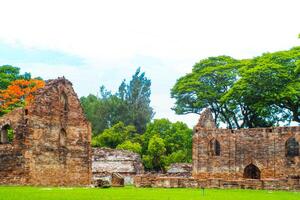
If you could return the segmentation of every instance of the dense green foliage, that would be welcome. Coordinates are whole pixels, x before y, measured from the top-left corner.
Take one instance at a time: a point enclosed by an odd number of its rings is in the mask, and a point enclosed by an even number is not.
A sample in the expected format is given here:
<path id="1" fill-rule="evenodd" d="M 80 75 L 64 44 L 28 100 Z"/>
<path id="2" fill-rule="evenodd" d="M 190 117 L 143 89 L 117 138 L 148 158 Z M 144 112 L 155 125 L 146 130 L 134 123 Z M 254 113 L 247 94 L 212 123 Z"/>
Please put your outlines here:
<path id="1" fill-rule="evenodd" d="M 120 144 L 115 148 L 118 149 L 127 150 L 137 153 L 141 154 L 142 148 L 140 144 L 141 143 L 133 142 L 129 141 L 131 140 L 127 140 L 121 144 Z"/>
<path id="2" fill-rule="evenodd" d="M 261 200 L 298 200 L 300 197 L 300 193 L 293 191 L 277 191 L 255 190 L 235 190 L 205 189 L 204 195 L 200 189 L 182 188 L 171 188 L 167 189 L 163 188 L 136 188 L 132 187 L 116 188 L 103 189 L 95 188 L 54 188 L 32 187 L 8 187 L 2 186 L 0 189 L 0 200 L 52 200 L 92 200 L 90 199 L 98 200 L 150 200 L 196 200 L 200 199 L 213 200 L 254 200 L 252 199 Z"/>
<path id="3" fill-rule="evenodd" d="M 14 67 L 10 65 L 4 65 L 0 66 L 0 89 L 2 90 L 7 89 L 7 88 L 10 84 L 12 81 L 20 79 L 30 80 L 31 78 L 31 74 L 29 73 L 20 74 L 20 70 L 18 67 Z"/>
<path id="4" fill-rule="evenodd" d="M 290 50 L 264 54 L 256 58 L 243 60 L 237 60 L 227 56 L 212 57 L 202 60 L 194 65 L 192 72 L 178 79 L 171 91 L 172 97 L 176 99 L 176 106 L 173 108 L 177 114 L 200 113 L 204 108 L 209 107 L 215 115 L 215 120 L 218 125 L 224 123 L 230 128 L 265 127 L 277 125 L 281 122 L 289 123 L 292 120 L 300 123 L 300 78 L 299 74 L 300 68 L 300 47 L 295 47 Z"/>
<path id="5" fill-rule="evenodd" d="M 135 127 L 131 125 L 127 126 L 122 122 L 119 122 L 110 128 L 103 131 L 103 133 L 93 137 L 92 141 L 92 145 L 95 146 L 104 147 L 115 148 L 119 145 L 123 143 L 128 140 L 133 139 L 137 134 Z"/>
<path id="6" fill-rule="evenodd" d="M 14 132 L 12 128 L 10 126 L 7 130 L 7 134 L 8 140 L 10 143 L 13 142 L 14 136 Z"/>
<path id="7" fill-rule="evenodd" d="M 181 162 L 191 162 L 192 148 L 192 130 L 188 128 L 186 124 L 179 122 L 173 123 L 166 119 L 155 119 L 154 121 L 148 124 L 147 129 L 144 135 L 142 135 L 142 146 L 143 160 L 146 168 L 148 169 L 163 170 L 167 166 L 172 163 Z"/>
<path id="8" fill-rule="evenodd" d="M 186 124 L 179 122 L 173 123 L 166 119 L 156 119 L 147 125 L 147 128 L 144 134 L 137 133 L 135 127 L 131 125 L 126 126 L 123 122 L 119 122 L 110 128 L 103 131 L 103 133 L 93 137 L 92 144 L 95 147 L 105 147 L 129 150 L 141 154 L 146 169 L 160 171 L 165 170 L 166 167 L 172 163 L 181 162 L 191 162 L 192 140 L 192 130 L 188 128 Z"/>
<path id="9" fill-rule="evenodd" d="M 139 67 L 132 77 L 131 81 L 127 84 L 125 80 L 121 83 L 119 89 L 118 96 L 125 102 L 127 110 L 126 109 L 127 114 L 125 119 L 124 117 L 124 122 L 127 124 L 133 124 L 136 128 L 138 133 L 142 133 L 146 130 L 146 126 L 149 121 L 153 118 L 154 114 L 153 110 L 150 106 L 151 84 L 151 80 L 146 77 L 144 72 L 141 72 Z"/>
<path id="10" fill-rule="evenodd" d="M 139 67 L 128 84 L 125 80 L 122 82 L 117 93 L 113 94 L 109 91 L 107 91 L 103 85 L 100 89 L 100 94 L 98 97 L 94 95 L 90 95 L 86 97 L 82 97 L 80 100 L 83 107 L 86 115 L 88 119 L 92 124 L 93 134 L 97 135 L 101 133 L 106 129 L 111 127 L 120 121 L 127 125 L 132 125 L 136 127 L 138 133 L 142 133 L 145 131 L 147 123 L 151 120 L 154 114 L 153 110 L 150 106 L 151 82 L 140 70 Z"/>

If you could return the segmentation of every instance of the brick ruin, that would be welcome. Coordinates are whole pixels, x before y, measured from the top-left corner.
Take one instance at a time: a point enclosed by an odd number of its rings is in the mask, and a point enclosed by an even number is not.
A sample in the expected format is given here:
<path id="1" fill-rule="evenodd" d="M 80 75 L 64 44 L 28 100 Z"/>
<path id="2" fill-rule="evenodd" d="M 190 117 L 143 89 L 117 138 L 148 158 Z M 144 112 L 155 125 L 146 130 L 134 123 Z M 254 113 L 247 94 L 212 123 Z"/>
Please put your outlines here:
<path id="1" fill-rule="evenodd" d="M 299 147 L 300 139 L 300 127 L 283 127 L 261 128 L 255 128 L 234 130 L 228 129 L 217 129 L 211 111 L 207 108 L 201 115 L 198 124 L 194 127 L 193 142 L 193 166 L 192 177 L 150 176 L 141 175 L 135 178 L 135 183 L 137 187 L 196 187 L 219 188 L 241 188 L 264 189 L 293 189 L 300 190 L 300 151 Z"/>
<path id="2" fill-rule="evenodd" d="M 99 179 L 103 179 L 107 180 L 113 184 L 113 175 L 119 174 L 123 176 L 125 184 L 133 184 L 133 178 L 137 175 L 144 173 L 144 168 L 139 154 L 131 152 L 131 151 L 106 148 L 92 148 L 93 153 L 92 154 L 92 165 L 93 181 L 97 181 Z"/>
<path id="3" fill-rule="evenodd" d="M 193 138 L 193 177 L 202 179 L 205 178 L 220 178 L 229 180 L 238 179 L 283 179 L 291 177 L 300 177 L 300 154 L 299 150 L 300 134 L 300 126 L 291 127 L 254 128 L 234 130 L 226 129 L 216 129 L 211 113 L 208 108 L 201 116 L 199 121 L 195 128 Z"/>
<path id="4" fill-rule="evenodd" d="M 1 137 L 0 138 L 0 184 L 40 185 L 61 186 L 69 186 L 90 185 L 91 181 L 91 149 L 90 145 L 91 139 L 91 129 L 90 124 L 85 117 L 80 102 L 69 81 L 64 78 L 60 78 L 47 81 L 45 87 L 37 91 L 34 101 L 27 108 L 18 108 L 0 118 Z M 9 141 L 8 134 L 13 129 L 14 135 L 12 141 Z"/>
<path id="5" fill-rule="evenodd" d="M 191 177 L 192 171 L 192 164 L 188 163 L 172 163 L 168 168 L 167 173 L 166 171 L 167 175 L 172 176 L 178 176 L 187 177 Z"/>
<path id="6" fill-rule="evenodd" d="M 138 187 L 181 187 L 232 188 L 277 189 L 293 189 L 300 190 L 300 127 L 281 127 L 242 129 L 236 130 L 216 128 L 212 114 L 208 109 L 201 114 L 198 124 L 194 127 L 193 142 L 193 152 L 192 175 L 190 175 L 189 166 L 175 165 L 171 168 L 169 174 L 160 175 L 156 174 L 144 174 L 140 156 L 131 152 L 119 150 L 91 148 L 91 127 L 84 115 L 80 102 L 69 81 L 64 78 L 47 81 L 45 87 L 37 91 L 33 102 L 27 108 L 18 108 L 0 118 L 0 184 L 63 186 L 85 186 L 90 185 L 92 181 L 105 176 L 113 177 L 113 173 L 118 173 L 125 177 L 125 183 L 133 183 Z M 122 186 L 122 179 L 116 174 L 114 183 Z"/>

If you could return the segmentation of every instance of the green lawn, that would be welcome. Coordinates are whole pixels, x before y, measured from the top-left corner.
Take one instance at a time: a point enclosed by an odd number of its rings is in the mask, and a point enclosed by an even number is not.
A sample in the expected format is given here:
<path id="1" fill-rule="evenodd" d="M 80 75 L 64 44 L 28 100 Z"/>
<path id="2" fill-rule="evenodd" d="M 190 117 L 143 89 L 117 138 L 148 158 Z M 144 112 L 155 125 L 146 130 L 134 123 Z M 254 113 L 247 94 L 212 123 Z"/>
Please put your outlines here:
<path id="1" fill-rule="evenodd" d="M 206 189 L 203 196 L 201 189 L 174 189 L 152 188 L 136 188 L 132 187 L 103 189 L 93 188 L 55 188 L 33 187 L 24 187 L 2 186 L 0 188 L 0 200 L 77 200 L 129 200 L 200 200 L 225 200 L 229 199 L 254 200 L 269 200 L 273 199 L 288 200 L 300 200 L 300 192 L 271 191 L 253 190 L 228 190 Z"/>

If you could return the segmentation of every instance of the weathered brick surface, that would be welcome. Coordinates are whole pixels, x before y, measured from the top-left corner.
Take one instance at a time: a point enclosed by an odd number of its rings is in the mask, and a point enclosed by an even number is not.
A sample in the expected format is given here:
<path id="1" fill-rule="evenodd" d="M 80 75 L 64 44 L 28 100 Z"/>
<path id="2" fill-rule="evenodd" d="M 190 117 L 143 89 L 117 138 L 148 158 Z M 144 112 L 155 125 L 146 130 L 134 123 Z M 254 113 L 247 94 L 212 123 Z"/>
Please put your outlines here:
<path id="1" fill-rule="evenodd" d="M 112 173 L 112 176 L 111 183 L 113 187 L 124 187 L 124 178 L 121 174 L 117 173 Z"/>
<path id="2" fill-rule="evenodd" d="M 284 179 L 290 176 L 300 176 L 300 156 L 290 157 L 286 156 L 286 141 L 291 137 L 295 137 L 298 142 L 300 142 L 300 127 L 286 127 L 264 128 L 240 129 L 241 130 L 220 129 L 212 128 L 211 113 L 210 115 L 206 110 L 205 115 L 210 117 L 205 117 L 201 116 L 201 120 L 194 129 L 193 142 L 193 176 L 196 178 L 209 178 L 236 179 L 242 179 L 244 176 L 244 170 L 250 163 L 258 167 L 261 173 L 261 179 Z M 216 156 L 209 153 L 210 149 L 209 144 L 212 139 L 218 140 L 220 144 L 220 156 Z"/>
<path id="3" fill-rule="evenodd" d="M 64 78 L 57 78 L 59 79 L 47 81 L 46 86 L 38 91 L 33 103 L 27 109 L 17 109 L 6 115 L 0 118 L 0 128 L 10 124 L 14 131 L 14 139 L 12 144 L 0 144 L 0 184 L 7 184 L 51 185 L 89 185 L 91 182 L 91 149 L 90 145 L 91 137 L 91 130 L 89 122 L 86 119 L 77 96 L 72 87 L 72 83 Z"/>
<path id="4" fill-rule="evenodd" d="M 172 176 L 178 176 L 191 177 L 192 171 L 192 165 L 189 163 L 174 163 L 170 165 L 168 170 L 167 171 L 167 175 Z"/>
<path id="5" fill-rule="evenodd" d="M 228 180 L 222 179 L 200 179 L 196 178 L 176 177 L 170 177 L 154 175 L 139 175 L 134 178 L 134 183 L 136 187 L 152 187 L 157 188 L 155 187 L 168 188 L 206 188 L 239 189 L 255 189 L 278 190 L 299 190 L 300 188 L 299 179 L 263 179 L 259 180 L 255 179 Z"/>
<path id="6" fill-rule="evenodd" d="M 92 148 L 93 153 L 92 154 L 92 167 L 93 179 L 96 180 L 102 178 L 110 180 L 112 179 L 112 174 L 117 173 L 121 174 L 124 178 L 126 184 L 133 184 L 133 177 L 138 174 L 144 173 L 144 168 L 139 154 L 131 152 L 131 151 L 106 148 Z"/>

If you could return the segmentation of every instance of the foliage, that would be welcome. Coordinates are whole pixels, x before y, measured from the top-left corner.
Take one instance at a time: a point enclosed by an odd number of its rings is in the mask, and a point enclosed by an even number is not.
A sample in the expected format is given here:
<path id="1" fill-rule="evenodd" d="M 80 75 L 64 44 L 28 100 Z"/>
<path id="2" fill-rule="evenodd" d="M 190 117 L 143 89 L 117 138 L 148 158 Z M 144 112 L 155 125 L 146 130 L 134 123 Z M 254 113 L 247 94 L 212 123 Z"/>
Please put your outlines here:
<path id="1" fill-rule="evenodd" d="M 12 82 L 11 83 L 7 88 L 8 89 L 0 90 L 0 114 L 2 115 L 9 112 L 15 108 L 18 107 L 28 106 L 33 99 L 34 97 L 34 92 L 35 92 L 40 88 L 44 87 L 45 83 L 41 80 L 32 79 L 28 80 L 20 79 L 21 80 L 16 80 Z"/>
<path id="2" fill-rule="evenodd" d="M 141 73 L 140 68 L 138 68 L 135 73 L 132 77 L 131 81 L 127 85 L 125 79 L 120 85 L 118 94 L 119 98 L 126 102 L 127 108 L 127 120 L 125 119 L 126 124 L 130 124 L 134 125 L 139 133 L 143 133 L 146 129 L 147 124 L 152 118 L 154 114 L 153 110 L 150 106 L 151 85 L 151 81 L 146 77 L 144 72 Z"/>
<path id="3" fill-rule="evenodd" d="M 228 56 L 220 56 L 218 57 L 212 57 L 202 60 L 198 63 L 195 64 L 191 73 L 179 79 L 171 91 L 171 96 L 176 99 L 176 106 L 173 108 L 177 114 L 195 113 L 199 114 L 201 110 L 207 107 L 210 107 L 215 116 L 216 123 L 218 124 L 222 122 L 227 123 L 230 128 L 237 126 L 235 123 L 236 120 L 233 111 L 225 104 L 221 100 L 222 96 L 233 86 L 237 79 L 238 69 L 242 63 Z"/>
<path id="4" fill-rule="evenodd" d="M 285 122 L 294 121 L 300 122 L 300 78 L 297 73 L 297 66 L 300 61 L 300 46 L 287 51 L 283 51 L 272 53 L 266 53 L 259 57 L 253 59 L 246 65 L 242 68 L 240 70 L 241 77 L 225 96 L 224 101 L 233 101 L 242 107 L 248 107 L 248 109 L 253 111 L 252 116 L 250 112 L 243 116 L 248 121 L 257 123 L 250 124 L 249 127 L 262 126 L 271 126 L 281 121 Z"/>
<path id="5" fill-rule="evenodd" d="M 177 114 L 195 113 L 199 114 L 204 108 L 209 107 L 214 114 L 217 125 L 225 124 L 230 128 L 265 127 L 277 125 L 281 122 L 289 123 L 291 120 L 300 122 L 300 103 L 299 99 L 300 95 L 300 78 L 299 74 L 300 68 L 300 47 L 296 47 L 289 50 L 264 54 L 256 58 L 243 60 L 236 60 L 227 56 L 212 57 L 205 59 L 194 65 L 192 72 L 178 79 L 171 91 L 171 96 L 176 99 L 175 107 L 173 108 Z"/>
<path id="6" fill-rule="evenodd" d="M 187 160 L 186 157 L 188 155 L 187 150 L 179 150 L 174 152 L 173 152 L 167 156 L 165 158 L 165 165 L 168 166 L 173 163 L 181 163 L 186 161 Z"/>
<path id="7" fill-rule="evenodd" d="M 9 142 L 12 142 L 14 138 L 14 132 L 12 128 L 10 126 L 7 130 L 7 137 Z"/>
<path id="8" fill-rule="evenodd" d="M 186 124 L 179 122 L 173 123 L 166 119 L 155 119 L 154 121 L 148 124 L 145 134 L 142 135 L 142 148 L 143 160 L 144 164 L 147 169 L 164 170 L 166 166 L 172 163 L 177 162 L 191 162 L 192 148 L 192 130 L 188 128 Z"/>
<path id="9" fill-rule="evenodd" d="M 98 97 L 94 95 L 90 95 L 86 97 L 82 97 L 80 100 L 85 113 L 88 120 L 91 122 L 92 126 L 93 134 L 97 135 L 101 133 L 106 129 L 112 127 L 112 126 L 120 121 L 124 121 L 124 117 L 126 110 L 127 110 L 124 102 L 115 95 L 109 94 L 104 94 L 105 92 L 103 86 L 100 91 L 100 97 Z"/>
<path id="10" fill-rule="evenodd" d="M 122 122 L 120 122 L 108 129 L 105 129 L 102 134 L 93 137 L 92 145 L 96 147 L 104 147 L 115 148 L 119 145 L 132 138 L 137 134 L 135 127 L 130 125 L 128 126 L 124 126 L 126 125 Z"/>
<path id="11" fill-rule="evenodd" d="M 142 133 L 146 130 L 146 125 L 152 118 L 154 114 L 153 110 L 150 106 L 150 99 L 151 89 L 150 91 L 151 81 L 144 75 L 146 74 L 141 72 L 139 67 L 128 83 L 124 80 L 121 84 L 117 93 L 113 94 L 109 91 L 106 90 L 104 86 L 100 86 L 100 96 L 90 95 L 86 97 L 82 97 L 80 100 L 85 112 L 87 117 L 91 122 L 94 135 L 101 134 L 103 130 L 111 127 L 115 124 L 121 121 L 127 125 L 134 125 L 136 128 L 138 133 Z"/>
<path id="12" fill-rule="evenodd" d="M 140 144 L 136 142 L 132 142 L 129 140 L 127 140 L 121 144 L 120 144 L 115 148 L 118 149 L 127 150 L 137 153 L 141 154 L 142 148 Z"/>
<path id="13" fill-rule="evenodd" d="M 173 123 L 166 119 L 156 119 L 147 125 L 146 133 L 142 134 L 137 133 L 135 127 L 131 125 L 126 126 L 122 121 L 109 128 L 104 130 L 102 134 L 96 135 L 92 138 L 92 146 L 97 147 L 105 147 L 129 150 L 141 154 L 144 166 L 149 170 L 155 170 L 160 171 L 164 170 L 166 166 L 176 162 L 191 162 L 192 148 L 192 130 L 188 128 L 186 124 L 179 122 Z"/>
<path id="14" fill-rule="evenodd" d="M 163 170 L 164 168 L 164 156 L 166 152 L 166 148 L 165 145 L 164 140 L 157 135 L 153 135 L 149 141 L 148 147 L 147 149 L 146 164 L 149 162 L 149 166 L 153 167 L 151 168 L 158 171 L 159 170 Z M 145 166 L 147 169 L 148 165 Z"/>
<path id="15" fill-rule="evenodd" d="M 30 73 L 26 73 L 22 75 L 20 73 L 20 69 L 16 67 L 14 67 L 10 65 L 2 65 L 4 66 L 0 66 L 0 89 L 2 90 L 7 89 L 7 88 L 11 83 L 13 81 L 20 79 L 30 80 L 31 78 L 31 77 Z"/>

